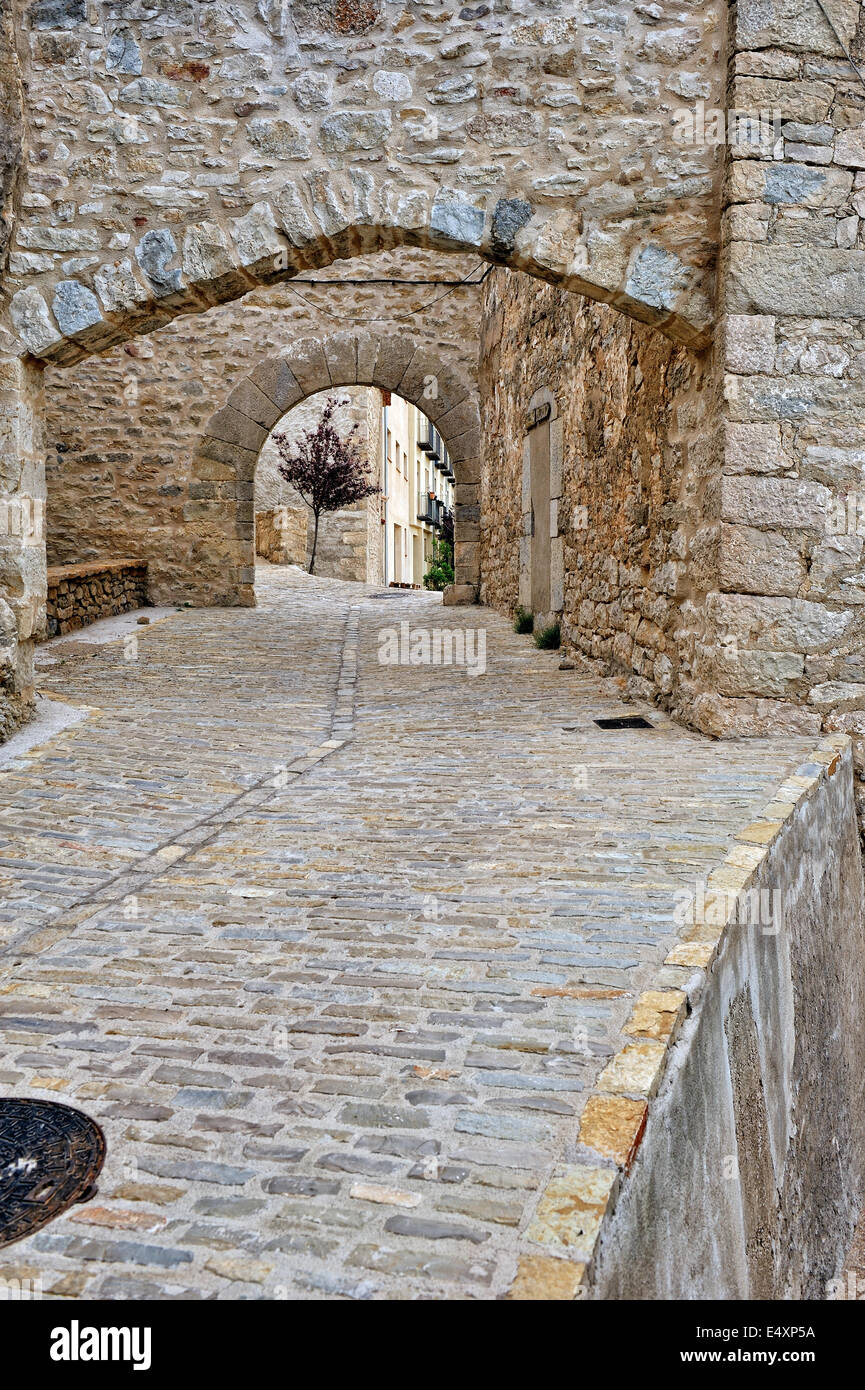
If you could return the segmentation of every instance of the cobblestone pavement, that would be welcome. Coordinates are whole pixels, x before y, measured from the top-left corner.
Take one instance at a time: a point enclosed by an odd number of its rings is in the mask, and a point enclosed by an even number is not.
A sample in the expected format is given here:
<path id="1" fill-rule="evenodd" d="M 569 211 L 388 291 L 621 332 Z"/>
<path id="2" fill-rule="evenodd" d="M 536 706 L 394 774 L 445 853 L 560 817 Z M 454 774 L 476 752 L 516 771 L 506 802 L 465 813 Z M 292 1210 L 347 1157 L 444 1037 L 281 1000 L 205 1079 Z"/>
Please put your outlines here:
<path id="1" fill-rule="evenodd" d="M 654 714 L 651 731 L 603 732 L 592 719 L 621 712 L 611 685 L 568 670 L 488 610 L 442 608 L 436 595 L 395 594 L 265 567 L 256 610 L 185 610 L 139 631 L 137 654 L 124 641 L 45 650 L 43 688 L 96 711 L 0 772 L 3 874 L 0 1091 L 63 1100 L 83 1108 L 105 1128 L 109 1151 L 96 1199 L 0 1254 L 0 1277 L 40 1279 L 46 1296 L 117 1298 L 494 1298 L 508 1290 L 535 1204 L 555 1165 L 572 1156 L 582 1099 L 619 1039 L 632 1003 L 675 939 L 674 894 L 704 876 L 809 745 L 803 740 L 714 744 Z M 487 670 L 379 664 L 379 632 L 401 624 L 487 630 Z"/>

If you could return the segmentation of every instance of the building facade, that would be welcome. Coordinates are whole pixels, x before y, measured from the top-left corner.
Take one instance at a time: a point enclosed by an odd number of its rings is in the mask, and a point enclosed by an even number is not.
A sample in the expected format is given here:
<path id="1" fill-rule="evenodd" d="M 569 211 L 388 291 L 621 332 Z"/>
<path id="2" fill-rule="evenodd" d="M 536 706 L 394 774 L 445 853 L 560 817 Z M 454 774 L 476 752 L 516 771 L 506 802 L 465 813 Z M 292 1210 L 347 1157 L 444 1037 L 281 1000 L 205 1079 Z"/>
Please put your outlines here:
<path id="1" fill-rule="evenodd" d="M 385 442 L 382 481 L 386 539 L 384 561 L 384 578 L 388 584 L 421 587 L 432 560 L 435 539 L 452 535 L 454 474 L 444 440 L 429 419 L 417 406 L 389 393 L 383 393 L 383 435 Z"/>

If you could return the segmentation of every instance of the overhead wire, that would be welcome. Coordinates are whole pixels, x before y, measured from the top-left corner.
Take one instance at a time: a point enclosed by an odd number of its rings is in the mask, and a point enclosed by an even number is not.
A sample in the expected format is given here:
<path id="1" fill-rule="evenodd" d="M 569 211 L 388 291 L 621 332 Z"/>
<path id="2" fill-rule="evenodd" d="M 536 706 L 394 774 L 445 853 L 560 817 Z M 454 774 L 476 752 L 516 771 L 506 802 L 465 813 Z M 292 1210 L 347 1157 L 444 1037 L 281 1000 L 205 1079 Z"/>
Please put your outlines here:
<path id="1" fill-rule="evenodd" d="M 425 312 L 459 289 L 482 285 L 493 269 L 492 265 L 484 266 L 484 262 L 478 262 L 461 281 L 448 282 L 450 287 L 442 294 L 435 297 L 411 311 L 399 311 L 383 316 L 373 316 L 366 318 L 367 322 L 375 323 L 406 319 Z M 356 324 L 359 316 L 357 312 L 349 314 L 340 314 L 326 307 L 314 303 L 296 289 L 294 282 L 289 280 L 284 282 L 285 286 L 293 292 L 299 300 L 316 313 L 321 313 L 339 322 L 350 322 Z M 371 279 L 367 281 L 306 281 L 300 282 L 306 285 L 326 286 L 343 283 L 356 285 L 392 283 L 402 285 L 417 283 L 437 283 L 420 281 L 402 280 Z M 474 281 L 471 277 L 481 268 L 484 272 L 480 279 Z"/>

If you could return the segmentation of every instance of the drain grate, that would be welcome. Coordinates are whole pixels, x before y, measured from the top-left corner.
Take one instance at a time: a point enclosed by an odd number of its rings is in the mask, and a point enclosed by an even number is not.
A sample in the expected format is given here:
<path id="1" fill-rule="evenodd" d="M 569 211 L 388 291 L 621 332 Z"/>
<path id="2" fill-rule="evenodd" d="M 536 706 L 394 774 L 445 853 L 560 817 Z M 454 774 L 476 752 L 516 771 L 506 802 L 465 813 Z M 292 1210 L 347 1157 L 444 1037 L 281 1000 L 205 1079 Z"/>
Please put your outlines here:
<path id="1" fill-rule="evenodd" d="M 632 715 L 597 719 L 593 721 L 598 727 L 608 730 L 647 729 L 652 729 L 656 727 L 641 715 Z"/>
<path id="2" fill-rule="evenodd" d="M 89 1200 L 95 1193 L 95 1183 L 105 1158 L 105 1140 L 101 1128 L 84 1113 L 58 1103 L 27 1099 L 0 1099 L 0 1247 L 8 1245 L 33 1233 L 76 1203 Z"/>

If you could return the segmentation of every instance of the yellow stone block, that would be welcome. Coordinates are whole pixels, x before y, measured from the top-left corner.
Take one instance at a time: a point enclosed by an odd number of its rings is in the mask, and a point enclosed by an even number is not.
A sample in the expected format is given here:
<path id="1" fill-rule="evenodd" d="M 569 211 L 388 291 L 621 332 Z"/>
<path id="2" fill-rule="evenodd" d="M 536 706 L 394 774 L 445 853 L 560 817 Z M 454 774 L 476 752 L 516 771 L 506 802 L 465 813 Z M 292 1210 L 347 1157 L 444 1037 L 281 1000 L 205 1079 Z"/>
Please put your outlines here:
<path id="1" fill-rule="evenodd" d="M 726 856 L 722 869 L 732 866 L 747 871 L 749 881 L 753 872 L 763 860 L 766 854 L 766 846 L 740 843 L 731 848 Z M 713 879 L 717 870 L 709 878 Z"/>
<path id="2" fill-rule="evenodd" d="M 665 964 L 706 968 L 709 964 L 714 954 L 715 946 L 715 940 L 687 940 L 679 943 L 668 955 L 665 960 Z"/>
<path id="3" fill-rule="evenodd" d="M 617 1094 L 629 1094 L 642 1097 L 651 1098 L 657 1086 L 666 1052 L 666 1045 L 658 1041 L 646 1040 L 637 1043 L 629 1044 L 614 1056 L 602 1072 L 597 1083 L 599 1091 Z"/>
<path id="4" fill-rule="evenodd" d="M 580 1142 L 598 1153 L 611 1158 L 620 1166 L 626 1169 L 630 1166 L 640 1142 L 645 1126 L 648 1108 L 644 1100 L 633 1100 L 620 1096 L 594 1095 L 589 1098 L 582 1115 L 579 1134 Z"/>
<path id="5" fill-rule="evenodd" d="M 539 1244 L 550 1245 L 573 1252 L 579 1259 L 586 1261 L 590 1259 L 612 1187 L 617 1177 L 616 1169 L 574 1165 L 557 1169 L 541 1197 L 533 1220 L 526 1233 L 526 1239 Z"/>
<path id="6" fill-rule="evenodd" d="M 779 820 L 755 821 L 746 826 L 737 834 L 736 840 L 755 845 L 767 845 L 774 839 L 782 827 L 783 822 Z"/>
<path id="7" fill-rule="evenodd" d="M 670 1037 L 684 1010 L 686 1002 L 686 996 L 682 990 L 667 990 L 665 991 L 648 991 L 641 995 L 635 1003 L 631 1016 L 623 1030 L 626 1035 L 665 1039 Z"/>
<path id="8" fill-rule="evenodd" d="M 563 1259 L 544 1256 L 522 1256 L 519 1261 L 516 1276 L 506 1296 L 507 1300 L 536 1301 L 570 1301 L 577 1297 L 585 1269 L 584 1263 L 572 1263 Z"/>
<path id="9" fill-rule="evenodd" d="M 753 870 L 745 868 L 728 860 L 720 866 L 712 870 L 707 880 L 707 897 L 709 892 L 714 891 L 722 894 L 735 896 L 744 890 L 752 878 Z"/>

